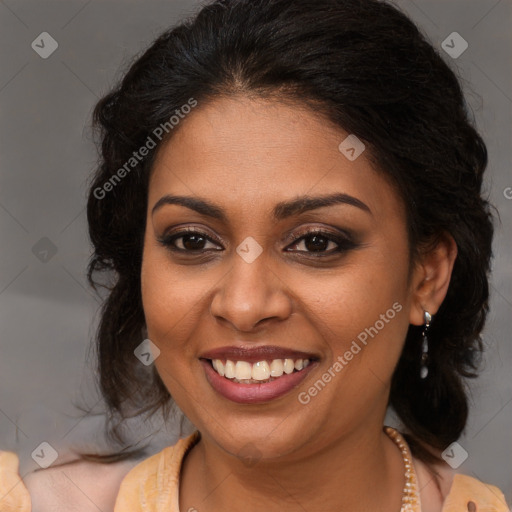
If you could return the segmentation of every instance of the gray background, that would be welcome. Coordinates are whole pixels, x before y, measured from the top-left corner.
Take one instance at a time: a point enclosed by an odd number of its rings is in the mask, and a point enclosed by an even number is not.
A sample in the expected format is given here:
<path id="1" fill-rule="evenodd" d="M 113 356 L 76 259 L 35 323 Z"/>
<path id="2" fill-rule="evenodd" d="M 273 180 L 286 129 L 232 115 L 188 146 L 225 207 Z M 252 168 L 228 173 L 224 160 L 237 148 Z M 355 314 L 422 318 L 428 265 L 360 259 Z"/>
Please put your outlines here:
<path id="1" fill-rule="evenodd" d="M 160 32 L 196 8 L 196 1 L 28 1 L 0 0 L 0 223 L 2 239 L 0 258 L 0 448 L 18 452 L 22 476 L 38 467 L 30 455 L 43 440 L 52 444 L 62 461 L 70 457 L 70 447 L 102 446 L 102 418 L 92 414 L 101 410 L 101 402 L 93 381 L 93 354 L 88 347 L 98 319 L 98 302 L 85 282 L 85 268 L 90 252 L 86 230 L 85 205 L 86 182 L 97 158 L 88 129 L 93 106 L 121 74 L 131 57 L 143 50 Z M 402 0 L 395 3 L 408 13 L 461 77 L 479 128 L 491 153 L 486 187 L 500 214 L 502 223 L 496 228 L 492 307 L 485 333 L 486 352 L 483 375 L 471 384 L 472 411 L 466 433 L 458 442 L 470 454 L 458 470 L 500 487 L 512 504 L 512 345 L 510 341 L 512 298 L 511 234 L 512 200 L 511 148 L 512 144 L 512 0 Z M 455 30 L 470 44 L 468 50 L 455 60 L 441 50 L 441 43 Z M 30 46 L 40 33 L 48 31 L 60 47 L 47 59 L 42 59 Z M 152 438 L 152 451 L 175 442 L 179 430 L 172 423 Z M 151 426 L 133 424 L 135 440 L 151 434 Z M 73 403 L 80 403 L 90 413 L 83 420 Z M 156 418 L 152 427 L 161 428 Z"/>

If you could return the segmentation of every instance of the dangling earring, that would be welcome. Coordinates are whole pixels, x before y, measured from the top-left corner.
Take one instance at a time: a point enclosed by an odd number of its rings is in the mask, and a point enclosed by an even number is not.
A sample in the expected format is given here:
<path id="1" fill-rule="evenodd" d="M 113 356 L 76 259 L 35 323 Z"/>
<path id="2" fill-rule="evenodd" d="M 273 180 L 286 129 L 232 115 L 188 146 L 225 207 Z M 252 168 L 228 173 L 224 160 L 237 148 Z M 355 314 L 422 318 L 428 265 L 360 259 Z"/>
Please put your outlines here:
<path id="1" fill-rule="evenodd" d="M 420 378 L 425 379 L 428 374 L 428 369 L 427 365 L 428 359 L 428 341 L 427 332 L 431 322 L 432 317 L 428 311 L 424 311 L 424 322 L 425 324 L 422 333 L 422 351 L 420 371 Z"/>

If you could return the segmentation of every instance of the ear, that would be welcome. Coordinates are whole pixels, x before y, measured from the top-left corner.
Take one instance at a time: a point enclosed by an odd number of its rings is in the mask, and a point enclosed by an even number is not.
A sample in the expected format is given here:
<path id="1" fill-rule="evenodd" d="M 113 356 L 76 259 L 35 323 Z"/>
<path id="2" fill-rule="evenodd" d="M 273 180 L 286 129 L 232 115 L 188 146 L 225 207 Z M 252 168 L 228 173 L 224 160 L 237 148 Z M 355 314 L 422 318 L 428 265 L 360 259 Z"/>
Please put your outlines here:
<path id="1" fill-rule="evenodd" d="M 411 283 L 412 289 L 412 298 L 409 322 L 414 325 L 423 325 L 424 321 L 424 311 L 428 311 L 433 316 L 439 309 L 447 293 L 455 260 L 457 256 L 457 246 L 455 241 L 451 235 L 447 233 L 443 233 L 435 246 L 424 250 L 414 269 Z"/>

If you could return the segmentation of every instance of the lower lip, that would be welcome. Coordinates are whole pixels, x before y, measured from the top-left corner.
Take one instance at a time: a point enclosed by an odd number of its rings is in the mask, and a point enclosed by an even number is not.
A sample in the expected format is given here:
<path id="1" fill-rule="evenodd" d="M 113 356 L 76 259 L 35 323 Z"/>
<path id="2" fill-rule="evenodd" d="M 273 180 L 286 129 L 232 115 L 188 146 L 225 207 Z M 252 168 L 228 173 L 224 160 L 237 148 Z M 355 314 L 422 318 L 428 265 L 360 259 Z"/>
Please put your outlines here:
<path id="1" fill-rule="evenodd" d="M 243 384 L 234 382 L 221 376 L 214 370 L 209 361 L 205 360 L 201 360 L 208 381 L 215 391 L 224 397 L 234 402 L 248 404 L 265 403 L 284 395 L 300 384 L 317 363 L 312 361 L 305 369 L 289 374 L 284 374 L 280 377 L 270 382 L 265 383 Z"/>

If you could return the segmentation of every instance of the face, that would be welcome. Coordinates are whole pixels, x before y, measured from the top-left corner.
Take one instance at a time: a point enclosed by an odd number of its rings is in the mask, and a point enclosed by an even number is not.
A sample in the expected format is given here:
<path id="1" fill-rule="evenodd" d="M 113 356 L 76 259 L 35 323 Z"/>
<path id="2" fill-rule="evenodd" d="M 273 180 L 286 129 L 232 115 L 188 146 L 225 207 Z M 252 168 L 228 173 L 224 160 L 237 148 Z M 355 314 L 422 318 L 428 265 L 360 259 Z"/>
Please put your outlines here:
<path id="1" fill-rule="evenodd" d="M 387 180 L 372 168 L 364 153 L 350 161 L 338 147 L 349 135 L 310 111 L 272 101 L 232 97 L 200 105 L 183 122 L 159 153 L 151 175 L 141 277 L 144 310 L 149 338 L 161 351 L 154 364 L 174 400 L 206 438 L 229 453 L 239 454 L 248 446 L 255 446 L 262 457 L 296 457 L 311 454 L 370 424 L 383 424 L 391 377 L 408 330 L 412 299 L 405 214 L 400 198 Z"/>

